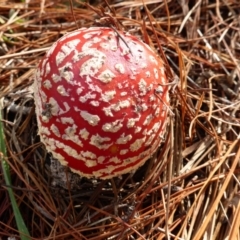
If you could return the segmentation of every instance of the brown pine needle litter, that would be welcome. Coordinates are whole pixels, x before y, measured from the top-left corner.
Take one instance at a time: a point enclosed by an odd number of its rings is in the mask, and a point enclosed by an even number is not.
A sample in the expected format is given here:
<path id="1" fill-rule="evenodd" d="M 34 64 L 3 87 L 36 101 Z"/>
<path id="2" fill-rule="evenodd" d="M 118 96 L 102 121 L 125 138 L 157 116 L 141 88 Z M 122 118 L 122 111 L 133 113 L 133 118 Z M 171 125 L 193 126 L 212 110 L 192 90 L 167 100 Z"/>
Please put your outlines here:
<path id="1" fill-rule="evenodd" d="M 232 239 L 240 239 L 240 75 L 240 0 L 178 0 L 143 0 L 123 1 L 115 0 L 86 2 L 79 0 L 28 0 L 22 1 L 0 0 L 0 94 L 1 108 L 8 155 L 7 161 L 11 170 L 12 185 L 7 187 L 1 170 L 0 175 L 0 237 L 5 240 L 8 236 L 19 240 L 19 234 L 16 224 L 7 189 L 12 188 L 20 210 L 32 239 L 85 239 L 92 240 L 179 239 L 190 240 L 209 239 L 213 240 Z M 81 178 L 62 166 L 47 153 L 37 134 L 37 129 L 32 91 L 33 75 L 39 61 L 49 47 L 64 34 L 78 28 L 94 26 L 100 23 L 106 26 L 111 24 L 118 30 L 123 30 L 137 36 L 152 47 L 165 62 L 166 73 L 171 80 L 171 112 L 165 141 L 154 156 L 150 156 L 145 165 L 135 172 L 121 177 L 103 181 Z"/>

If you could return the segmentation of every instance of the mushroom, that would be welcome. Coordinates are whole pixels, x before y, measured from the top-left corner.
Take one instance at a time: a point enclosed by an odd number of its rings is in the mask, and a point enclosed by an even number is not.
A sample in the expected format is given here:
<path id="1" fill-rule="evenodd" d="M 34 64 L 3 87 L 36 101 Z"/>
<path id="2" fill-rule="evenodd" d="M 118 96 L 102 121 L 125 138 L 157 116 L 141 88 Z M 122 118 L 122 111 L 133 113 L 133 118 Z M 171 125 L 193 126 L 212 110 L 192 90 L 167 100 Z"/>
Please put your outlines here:
<path id="1" fill-rule="evenodd" d="M 34 95 L 36 107 L 36 114 L 40 137 L 47 150 L 64 165 L 68 166 L 72 171 L 88 178 L 94 178 L 107 179 L 133 171 L 145 163 L 158 148 L 163 138 L 165 132 L 169 102 L 167 80 L 162 62 L 151 49 L 151 48 L 136 37 L 124 32 L 117 32 L 107 27 L 84 28 L 68 33 L 55 42 L 40 62 L 39 66 L 36 72 L 34 82 Z"/>

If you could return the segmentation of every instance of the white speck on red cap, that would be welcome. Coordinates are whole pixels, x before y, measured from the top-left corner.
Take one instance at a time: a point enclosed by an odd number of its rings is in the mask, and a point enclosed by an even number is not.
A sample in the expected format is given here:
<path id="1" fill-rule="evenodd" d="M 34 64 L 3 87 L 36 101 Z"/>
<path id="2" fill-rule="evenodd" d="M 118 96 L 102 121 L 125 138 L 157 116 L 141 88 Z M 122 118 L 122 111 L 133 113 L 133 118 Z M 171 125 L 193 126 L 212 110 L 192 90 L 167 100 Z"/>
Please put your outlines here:
<path id="1" fill-rule="evenodd" d="M 97 155 L 92 152 L 88 151 L 81 151 L 80 153 L 84 158 L 97 159 Z"/>
<path id="2" fill-rule="evenodd" d="M 101 137 L 97 134 L 98 135 L 92 135 L 90 140 L 90 144 L 97 147 L 99 149 L 107 149 L 113 144 L 111 143 L 105 143 L 107 140 L 107 142 L 111 140 L 109 137 Z"/>
<path id="3" fill-rule="evenodd" d="M 84 96 L 80 96 L 79 99 L 80 102 L 85 103 L 87 100 L 92 99 L 96 99 L 96 94 L 93 94 L 89 92 L 87 92 Z"/>
<path id="4" fill-rule="evenodd" d="M 127 149 L 123 149 L 121 150 L 120 151 L 120 155 L 124 155 L 128 153 L 130 151 Z"/>
<path id="5" fill-rule="evenodd" d="M 121 163 L 121 160 L 117 157 L 116 156 L 111 158 L 110 158 L 108 162 L 109 163 L 115 163 L 116 164 Z"/>
<path id="6" fill-rule="evenodd" d="M 123 74 L 125 73 L 125 69 L 123 65 L 124 64 L 118 63 L 115 65 L 116 70 L 120 73 Z"/>
<path id="7" fill-rule="evenodd" d="M 65 109 L 60 108 L 58 114 L 60 115 L 64 114 L 70 110 L 70 107 L 68 103 L 66 102 L 61 103 L 63 104 L 64 108 Z"/>
<path id="8" fill-rule="evenodd" d="M 125 136 L 125 134 L 122 134 L 116 141 L 117 144 L 126 144 L 127 143 L 132 139 L 132 135 L 130 134 L 129 134 Z"/>
<path id="9" fill-rule="evenodd" d="M 80 116 L 92 126 L 94 126 L 98 125 L 98 124 L 100 120 L 99 116 L 97 115 L 90 114 L 89 112 L 85 111 L 80 111 Z"/>
<path id="10" fill-rule="evenodd" d="M 57 88 L 57 91 L 63 96 L 69 96 L 69 94 L 66 89 L 65 89 L 63 85 L 59 85 Z"/>
<path id="11" fill-rule="evenodd" d="M 49 90 L 51 87 L 52 89 L 52 84 L 50 80 L 45 80 L 43 83 L 43 87 L 44 87 Z"/>
<path id="12" fill-rule="evenodd" d="M 127 122 L 127 128 L 131 128 L 135 126 L 136 124 L 140 119 L 140 117 L 136 118 L 129 118 Z"/>
<path id="13" fill-rule="evenodd" d="M 121 91 L 120 96 L 125 96 L 129 93 L 125 92 L 122 92 Z"/>
<path id="14" fill-rule="evenodd" d="M 43 134 L 49 136 L 51 134 L 49 130 L 50 129 L 46 127 L 42 127 L 41 130 L 41 134 Z"/>
<path id="15" fill-rule="evenodd" d="M 56 74 L 52 74 L 52 78 L 55 83 L 56 83 L 62 80 L 61 76 L 60 76 Z"/>
<path id="16" fill-rule="evenodd" d="M 143 138 L 137 139 L 130 145 L 130 150 L 134 152 L 135 151 L 139 150 L 141 148 L 145 141 L 146 137 L 144 136 Z"/>
<path id="17" fill-rule="evenodd" d="M 98 79 L 104 83 L 108 83 L 112 81 L 112 79 L 116 77 L 116 75 L 108 69 L 104 71 L 99 75 L 98 74 Z"/>
<path id="18" fill-rule="evenodd" d="M 97 160 L 99 164 L 103 164 L 103 163 L 105 159 L 105 157 L 103 156 L 99 156 L 97 159 Z"/>
<path id="19" fill-rule="evenodd" d="M 58 137 L 60 137 L 60 133 L 59 130 L 56 125 L 52 124 L 50 127 L 51 131 Z"/>
<path id="20" fill-rule="evenodd" d="M 105 123 L 102 128 L 104 130 L 102 131 L 109 132 L 116 132 L 120 130 L 123 126 L 123 125 L 120 120 L 116 120 L 116 121 L 109 123 Z"/>
<path id="21" fill-rule="evenodd" d="M 116 94 L 116 91 L 114 90 L 110 90 L 112 91 L 107 91 L 101 94 L 101 99 L 99 99 L 105 102 L 108 102 L 112 100 Z"/>
<path id="22" fill-rule="evenodd" d="M 100 102 L 98 101 L 90 101 L 89 104 L 93 106 L 98 107 L 100 104 Z"/>
<path id="23" fill-rule="evenodd" d="M 73 124 L 74 123 L 74 119 L 71 117 L 62 117 L 60 118 L 62 123 L 65 124 Z"/>
<path id="24" fill-rule="evenodd" d="M 89 136 L 90 133 L 86 130 L 86 128 L 82 129 L 81 129 L 79 133 L 82 139 L 87 140 Z"/>

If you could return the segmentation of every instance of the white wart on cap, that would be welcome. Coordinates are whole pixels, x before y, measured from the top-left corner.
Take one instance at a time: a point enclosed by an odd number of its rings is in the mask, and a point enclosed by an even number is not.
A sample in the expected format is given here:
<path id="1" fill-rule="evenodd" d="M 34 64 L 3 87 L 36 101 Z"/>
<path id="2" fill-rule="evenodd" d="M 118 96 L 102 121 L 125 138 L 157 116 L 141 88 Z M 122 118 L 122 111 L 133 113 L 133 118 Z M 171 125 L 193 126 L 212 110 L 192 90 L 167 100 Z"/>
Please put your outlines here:
<path id="1" fill-rule="evenodd" d="M 167 108 L 169 104 L 169 98 L 166 78 L 162 62 L 148 46 L 133 36 L 126 33 L 120 32 L 122 39 L 112 29 L 104 27 L 93 27 L 88 29 L 84 28 L 67 34 L 58 40 L 50 49 L 40 63 L 35 76 L 34 87 L 37 119 L 41 140 L 45 145 L 47 150 L 64 165 L 68 165 L 72 171 L 86 177 L 93 177 L 105 179 L 120 175 L 134 170 L 143 164 L 156 150 L 159 146 L 165 131 L 167 120 Z"/>

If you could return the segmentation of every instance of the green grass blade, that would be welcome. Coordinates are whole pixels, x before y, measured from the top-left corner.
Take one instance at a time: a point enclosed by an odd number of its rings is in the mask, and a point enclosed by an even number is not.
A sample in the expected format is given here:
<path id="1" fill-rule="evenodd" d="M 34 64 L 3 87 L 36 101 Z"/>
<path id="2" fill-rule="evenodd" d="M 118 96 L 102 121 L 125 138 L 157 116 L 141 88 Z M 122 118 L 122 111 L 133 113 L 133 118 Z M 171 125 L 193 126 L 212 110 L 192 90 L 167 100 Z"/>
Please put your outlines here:
<path id="1" fill-rule="evenodd" d="M 12 188 L 8 188 L 8 191 L 11 203 L 14 213 L 14 214 L 18 229 L 20 233 L 21 240 L 28 240 L 30 239 L 30 235 L 28 230 L 23 219 L 17 204 Z M 6 155 L 6 148 L 4 140 L 3 126 L 2 125 L 1 108 L 0 111 L 0 159 L 3 171 L 5 182 L 7 186 L 11 186 L 11 181 L 9 165 L 5 159 Z"/>

